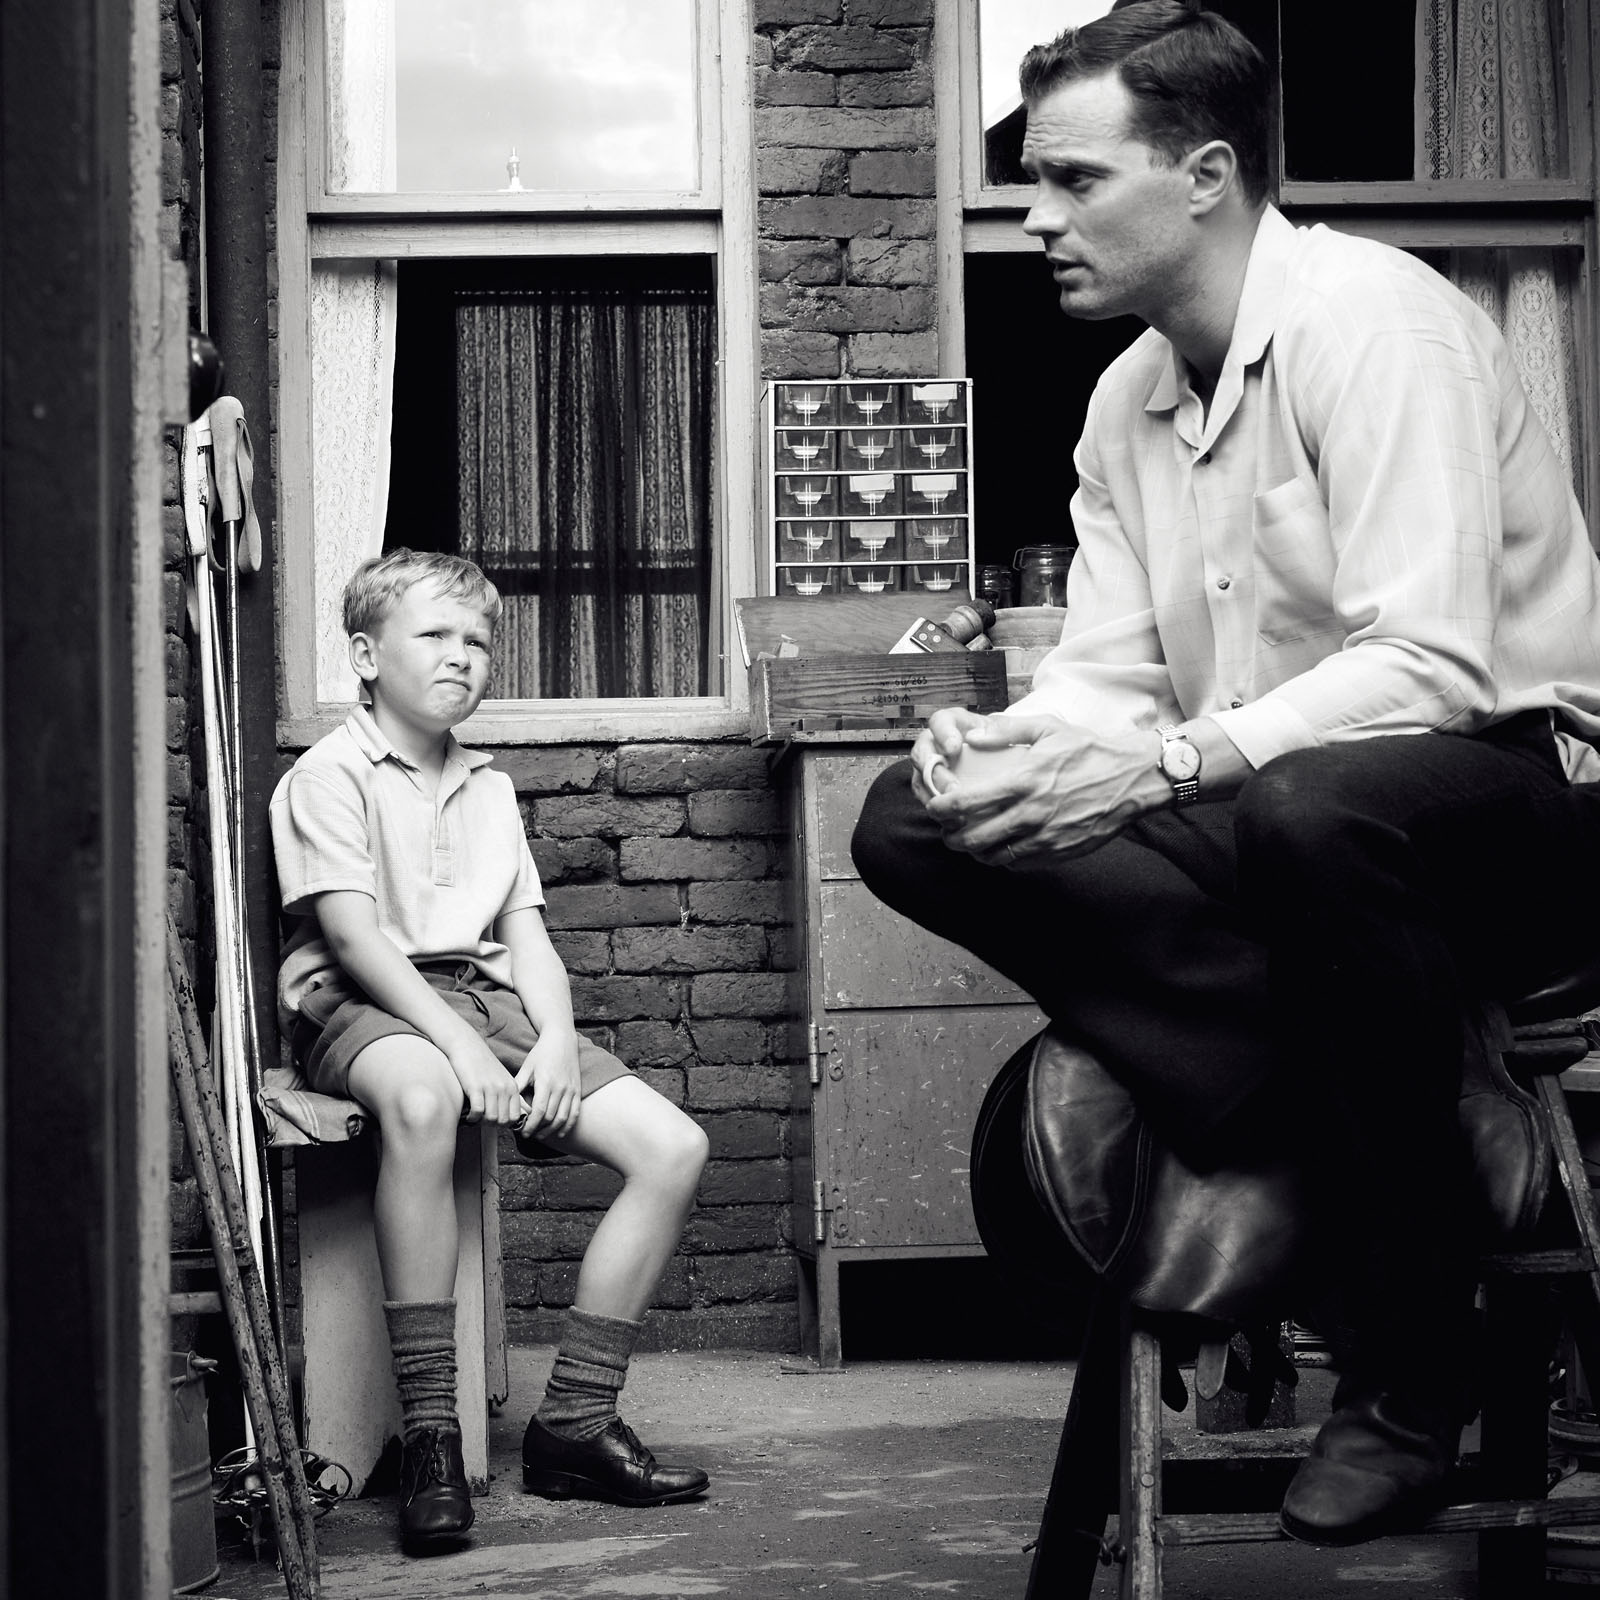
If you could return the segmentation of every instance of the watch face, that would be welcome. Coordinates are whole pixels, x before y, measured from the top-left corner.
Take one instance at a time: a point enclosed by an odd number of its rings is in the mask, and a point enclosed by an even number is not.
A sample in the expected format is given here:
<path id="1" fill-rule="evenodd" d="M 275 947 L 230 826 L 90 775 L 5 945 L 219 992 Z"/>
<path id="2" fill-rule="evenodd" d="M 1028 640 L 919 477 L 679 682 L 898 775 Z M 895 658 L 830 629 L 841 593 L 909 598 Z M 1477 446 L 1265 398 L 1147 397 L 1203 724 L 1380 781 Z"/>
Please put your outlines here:
<path id="1" fill-rule="evenodd" d="M 1183 782 L 1195 778 L 1200 770 L 1201 761 L 1199 749 L 1185 739 L 1179 738 L 1164 742 L 1160 758 L 1161 771 L 1173 782 Z"/>

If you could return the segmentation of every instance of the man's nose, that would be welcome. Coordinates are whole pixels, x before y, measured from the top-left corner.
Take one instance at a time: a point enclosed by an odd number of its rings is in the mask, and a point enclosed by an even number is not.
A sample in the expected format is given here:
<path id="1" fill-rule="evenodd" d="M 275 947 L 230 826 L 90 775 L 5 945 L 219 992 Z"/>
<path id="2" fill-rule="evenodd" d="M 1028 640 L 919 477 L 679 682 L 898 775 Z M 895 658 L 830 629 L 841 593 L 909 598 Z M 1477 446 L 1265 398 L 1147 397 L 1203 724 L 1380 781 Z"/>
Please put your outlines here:
<path id="1" fill-rule="evenodd" d="M 1031 237 L 1044 238 L 1064 231 L 1064 219 L 1059 206 L 1040 185 L 1022 224 L 1022 231 Z"/>

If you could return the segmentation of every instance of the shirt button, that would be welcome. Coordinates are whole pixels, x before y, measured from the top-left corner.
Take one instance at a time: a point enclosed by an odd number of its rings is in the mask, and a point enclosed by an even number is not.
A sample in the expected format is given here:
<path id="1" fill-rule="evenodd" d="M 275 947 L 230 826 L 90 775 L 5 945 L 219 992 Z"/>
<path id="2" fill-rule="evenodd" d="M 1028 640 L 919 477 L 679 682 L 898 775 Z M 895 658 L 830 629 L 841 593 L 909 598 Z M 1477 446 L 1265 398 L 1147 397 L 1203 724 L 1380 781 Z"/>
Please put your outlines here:
<path id="1" fill-rule="evenodd" d="M 1242 707 L 1244 702 L 1241 698 L 1235 697 L 1229 701 L 1231 709 L 1238 709 Z"/>
<path id="2" fill-rule="evenodd" d="M 1212 457 L 1209 451 L 1197 457 L 1196 465 L 1203 466 L 1210 464 Z"/>
<path id="3" fill-rule="evenodd" d="M 1216 587 L 1220 590 L 1227 590 L 1231 585 L 1231 578 L 1224 576 L 1217 580 Z"/>

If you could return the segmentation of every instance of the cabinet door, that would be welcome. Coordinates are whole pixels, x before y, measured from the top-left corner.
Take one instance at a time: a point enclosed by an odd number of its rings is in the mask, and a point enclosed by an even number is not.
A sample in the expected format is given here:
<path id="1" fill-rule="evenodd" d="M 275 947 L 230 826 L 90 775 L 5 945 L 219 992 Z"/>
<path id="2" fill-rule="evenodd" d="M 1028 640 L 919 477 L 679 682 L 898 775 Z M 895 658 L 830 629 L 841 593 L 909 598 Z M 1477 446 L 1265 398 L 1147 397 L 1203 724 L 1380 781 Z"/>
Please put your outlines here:
<path id="1" fill-rule="evenodd" d="M 982 1097 L 992 1077 L 1009 1056 L 1044 1025 L 1043 1015 L 1030 1005 L 975 1007 L 938 1011 L 867 1011 L 832 1014 L 825 1019 L 823 1082 L 814 1104 L 815 1174 L 822 1183 L 828 1242 L 836 1247 L 977 1244 L 968 1184 L 971 1139 Z"/>

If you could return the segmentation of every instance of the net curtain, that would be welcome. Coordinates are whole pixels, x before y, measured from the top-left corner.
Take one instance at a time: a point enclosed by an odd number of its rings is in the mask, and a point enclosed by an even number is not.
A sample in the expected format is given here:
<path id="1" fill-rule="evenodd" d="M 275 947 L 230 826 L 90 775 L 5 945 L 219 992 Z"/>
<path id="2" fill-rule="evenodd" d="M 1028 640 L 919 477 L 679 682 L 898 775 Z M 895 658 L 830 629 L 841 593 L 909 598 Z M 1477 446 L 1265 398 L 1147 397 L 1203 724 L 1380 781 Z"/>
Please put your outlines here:
<path id="1" fill-rule="evenodd" d="M 353 700 L 358 686 L 349 666 L 339 602 L 345 581 L 362 560 L 381 551 L 388 496 L 397 302 L 396 264 L 386 259 L 312 261 L 309 310 L 312 382 L 314 562 L 318 700 Z M 327 118 L 328 186 L 334 192 L 391 192 L 397 187 L 393 0 L 324 0 L 327 36 L 328 104 Z"/>
<path id="2" fill-rule="evenodd" d="M 508 698 L 687 696 L 706 694 L 708 661 L 715 654 L 711 466 L 714 315 L 709 290 L 648 290 L 635 287 L 462 293 L 455 304 L 460 551 L 481 564 L 501 588 L 507 608 L 498 631 L 496 693 Z"/>
<path id="3" fill-rule="evenodd" d="M 1523 180 L 1561 176 L 1566 171 L 1556 49 L 1560 0 L 1420 0 L 1418 11 L 1418 177 L 1436 179 Z M 1563 255 L 1545 247 L 1510 250 L 1458 250 L 1450 253 L 1448 274 L 1503 330 L 1531 401 L 1556 451 L 1577 483 L 1583 478 L 1574 282 Z"/>

